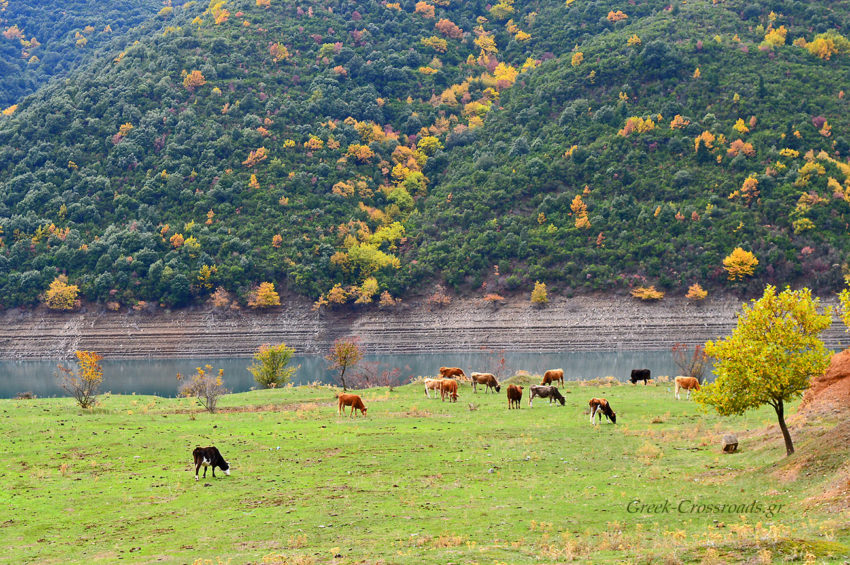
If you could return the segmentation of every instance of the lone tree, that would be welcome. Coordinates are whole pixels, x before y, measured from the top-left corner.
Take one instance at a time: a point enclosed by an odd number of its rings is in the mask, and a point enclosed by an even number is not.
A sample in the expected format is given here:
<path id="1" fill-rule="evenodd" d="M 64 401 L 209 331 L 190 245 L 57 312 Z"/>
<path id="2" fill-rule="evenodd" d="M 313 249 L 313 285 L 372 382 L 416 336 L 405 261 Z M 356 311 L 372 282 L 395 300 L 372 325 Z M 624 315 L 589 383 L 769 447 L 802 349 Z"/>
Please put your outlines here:
<path id="1" fill-rule="evenodd" d="M 703 346 L 698 344 L 694 346 L 694 350 L 691 355 L 689 345 L 682 343 L 676 343 L 672 348 L 672 353 L 674 361 L 681 371 L 681 375 L 697 378 L 700 384 L 703 384 L 705 370 L 710 357 L 706 354 Z"/>
<path id="2" fill-rule="evenodd" d="M 715 370 L 717 377 L 714 383 L 703 388 L 695 397 L 697 402 L 712 407 L 722 415 L 742 414 L 747 410 L 767 404 L 774 408 L 785 443 L 788 456 L 794 453 L 793 443 L 784 418 L 784 404 L 801 395 L 809 386 L 812 378 L 823 373 L 829 364 L 830 354 L 818 336 L 831 324 L 830 312 L 822 313 L 819 298 L 813 298 L 810 289 L 792 290 L 788 288 L 778 294 L 775 287 L 767 285 L 762 298 L 752 301 L 752 306 L 745 305 L 731 336 L 717 342 L 706 342 L 705 352 L 716 359 Z"/>
<path id="3" fill-rule="evenodd" d="M 99 362 L 104 358 L 94 351 L 83 351 L 79 350 L 75 352 L 78 366 L 76 370 L 58 364 L 58 375 L 60 387 L 73 396 L 81 408 L 90 408 L 96 404 L 98 390 L 103 380 L 103 372 Z"/>
<path id="4" fill-rule="evenodd" d="M 295 352 L 294 348 L 287 347 L 285 343 L 276 345 L 264 344 L 258 348 L 253 357 L 255 363 L 247 368 L 254 376 L 256 382 L 264 388 L 275 388 L 286 384 L 301 366 L 289 366 Z"/>
<path id="5" fill-rule="evenodd" d="M 363 353 L 360 347 L 358 338 L 340 338 L 335 341 L 331 347 L 329 353 L 325 358 L 330 362 L 329 370 L 340 370 L 339 380 L 343 387 L 344 392 L 348 390 L 344 377 L 347 369 L 356 365 L 363 358 Z"/>
<path id="6" fill-rule="evenodd" d="M 212 374 L 213 367 L 210 365 L 206 365 L 202 368 L 197 366 L 195 374 L 191 376 L 184 382 L 183 377 L 179 372 L 176 379 L 181 383 L 178 389 L 179 396 L 190 397 L 195 397 L 200 405 L 204 407 L 208 412 L 213 413 L 216 411 L 217 404 L 219 397 L 231 392 L 223 386 L 224 369 L 219 369 L 217 375 Z"/>

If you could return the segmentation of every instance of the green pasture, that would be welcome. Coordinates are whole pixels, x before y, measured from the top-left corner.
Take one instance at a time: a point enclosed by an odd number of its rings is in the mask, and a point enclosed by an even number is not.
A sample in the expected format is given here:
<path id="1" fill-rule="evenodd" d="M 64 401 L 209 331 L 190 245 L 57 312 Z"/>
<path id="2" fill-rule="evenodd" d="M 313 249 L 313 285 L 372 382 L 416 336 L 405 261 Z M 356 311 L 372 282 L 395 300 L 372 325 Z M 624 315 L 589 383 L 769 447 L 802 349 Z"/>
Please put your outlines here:
<path id="1" fill-rule="evenodd" d="M 591 384 L 567 383 L 564 408 L 536 399 L 534 407 L 508 411 L 505 394 L 476 394 L 464 383 L 457 404 L 426 398 L 420 384 L 359 391 L 368 408 L 368 418 L 338 417 L 333 388 L 322 386 L 291 387 L 224 396 L 217 414 L 204 413 L 189 399 L 105 395 L 96 409 L 82 412 L 70 399 L 0 400 L 0 503 L 0 561 L 12 563 L 336 563 L 377 563 L 742 562 L 842 562 L 850 557 L 847 501 L 848 424 L 837 419 L 790 419 L 798 453 L 788 459 L 770 409 L 731 419 L 701 412 L 693 402 L 673 400 L 669 384 L 637 386 L 599 382 Z M 190 451 L 197 445 L 216 445 L 232 465 L 232 475 L 195 481 Z M 593 396 L 605 396 L 617 413 L 618 424 L 589 425 L 586 402 Z M 751 511 L 703 513 L 677 510 L 683 500 L 686 511 L 695 505 L 747 505 Z M 719 439 L 726 432 L 738 433 L 742 451 L 733 455 L 720 454 Z M 656 507 L 630 513 L 630 501 Z"/>

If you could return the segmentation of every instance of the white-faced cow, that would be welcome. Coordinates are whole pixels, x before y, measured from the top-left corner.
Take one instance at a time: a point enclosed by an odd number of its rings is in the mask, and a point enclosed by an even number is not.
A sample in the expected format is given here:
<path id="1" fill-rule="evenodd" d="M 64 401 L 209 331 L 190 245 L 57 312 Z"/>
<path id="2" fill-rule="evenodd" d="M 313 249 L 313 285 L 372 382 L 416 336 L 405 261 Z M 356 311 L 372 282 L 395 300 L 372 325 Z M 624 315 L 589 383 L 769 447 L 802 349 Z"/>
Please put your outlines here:
<path id="1" fill-rule="evenodd" d="M 205 467 L 203 477 L 205 478 L 208 466 L 212 468 L 212 476 L 215 477 L 214 468 L 218 467 L 225 472 L 226 475 L 230 476 L 230 467 L 216 447 L 212 446 L 208 447 L 196 447 L 193 451 L 193 458 L 196 468 L 195 479 L 199 481 L 198 472 L 201 466 Z"/>

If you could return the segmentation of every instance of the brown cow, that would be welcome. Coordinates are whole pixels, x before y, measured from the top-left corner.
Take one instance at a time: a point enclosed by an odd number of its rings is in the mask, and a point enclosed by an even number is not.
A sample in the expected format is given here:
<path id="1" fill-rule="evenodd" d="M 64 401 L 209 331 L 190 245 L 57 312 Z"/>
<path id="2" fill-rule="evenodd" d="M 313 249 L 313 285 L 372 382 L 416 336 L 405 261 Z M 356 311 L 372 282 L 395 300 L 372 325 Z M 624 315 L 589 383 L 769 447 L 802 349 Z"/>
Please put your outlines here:
<path id="1" fill-rule="evenodd" d="M 486 385 L 485 392 L 490 390 L 491 388 L 495 389 L 495 392 L 500 392 L 500 387 L 494 375 L 490 373 L 480 373 L 474 372 L 469 375 L 472 381 L 473 391 L 477 393 L 477 385 Z"/>
<path id="2" fill-rule="evenodd" d="M 450 401 L 456 402 L 458 397 L 458 384 L 455 380 L 451 379 L 443 379 L 440 383 L 441 400 L 444 401 L 446 396 L 450 396 Z"/>
<path id="3" fill-rule="evenodd" d="M 440 385 L 442 379 L 438 378 L 425 378 L 424 381 L 426 396 L 431 399 L 429 391 L 431 390 L 435 391 L 435 399 L 436 397 L 436 393 L 440 391 L 441 386 Z"/>
<path id="4" fill-rule="evenodd" d="M 560 381 L 560 383 L 563 387 L 564 381 L 564 374 L 563 369 L 555 369 L 553 370 L 548 370 L 544 373 L 543 378 L 541 385 L 550 385 L 556 381 Z"/>
<path id="5" fill-rule="evenodd" d="M 677 400 L 681 398 L 679 394 L 680 390 L 687 390 L 687 399 L 689 400 L 691 390 L 700 391 L 700 385 L 698 379 L 694 377 L 676 376 L 674 380 L 675 382 L 675 390 L 674 395 Z"/>
<path id="6" fill-rule="evenodd" d="M 509 406 L 509 409 L 514 408 L 521 409 L 521 400 L 523 392 L 523 387 L 521 386 L 510 384 L 507 389 L 507 394 Z"/>
<path id="7" fill-rule="evenodd" d="M 598 414 L 601 423 L 603 413 L 612 423 L 616 424 L 616 415 L 605 398 L 593 398 L 589 400 L 590 410 L 590 422 L 595 425 L 594 417 Z"/>
<path id="8" fill-rule="evenodd" d="M 338 400 L 338 414 L 340 415 L 344 413 L 344 407 L 349 406 L 351 407 L 349 417 L 353 416 L 356 410 L 360 410 L 363 416 L 366 416 L 367 409 L 358 395 L 350 394 L 340 394 L 337 396 Z"/>
<path id="9" fill-rule="evenodd" d="M 440 375 L 444 378 L 451 378 L 460 377 L 467 378 L 464 372 L 461 368 L 455 367 L 442 367 L 439 369 Z"/>

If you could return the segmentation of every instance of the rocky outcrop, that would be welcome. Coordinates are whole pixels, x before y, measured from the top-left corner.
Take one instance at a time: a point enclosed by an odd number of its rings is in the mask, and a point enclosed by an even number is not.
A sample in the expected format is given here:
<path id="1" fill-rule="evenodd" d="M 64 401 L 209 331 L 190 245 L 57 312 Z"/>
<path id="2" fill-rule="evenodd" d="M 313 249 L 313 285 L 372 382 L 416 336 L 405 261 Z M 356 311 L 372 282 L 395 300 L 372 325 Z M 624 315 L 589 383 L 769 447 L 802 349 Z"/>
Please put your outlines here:
<path id="1" fill-rule="evenodd" d="M 368 353 L 406 353 L 479 351 L 482 347 L 512 351 L 545 352 L 607 350 L 665 350 L 677 342 L 693 344 L 727 335 L 733 327 L 742 302 L 738 300 L 707 300 L 700 304 L 676 298 L 645 304 L 626 297 L 585 297 L 556 299 L 544 308 L 533 308 L 526 298 L 495 307 L 480 300 L 456 300 L 443 308 L 431 308 L 425 304 L 403 304 L 393 308 L 316 312 L 307 301 L 294 300 L 277 309 L 262 312 L 197 309 L 148 313 L 93 311 L 65 314 L 39 309 L 30 311 L 10 310 L 0 315 L 0 359 L 53 359 L 70 355 L 76 349 L 94 349 L 109 358 L 221 357 L 248 356 L 262 343 L 283 342 L 295 347 L 300 354 L 323 354 L 335 338 L 357 335 Z M 837 323 L 824 336 L 830 347 L 838 347 L 841 340 L 847 338 L 843 324 Z"/>
<path id="2" fill-rule="evenodd" d="M 799 411 L 809 413 L 829 411 L 845 411 L 850 410 L 850 348 L 833 355 L 829 366 L 824 374 L 813 379 L 811 386 L 804 395 Z"/>

